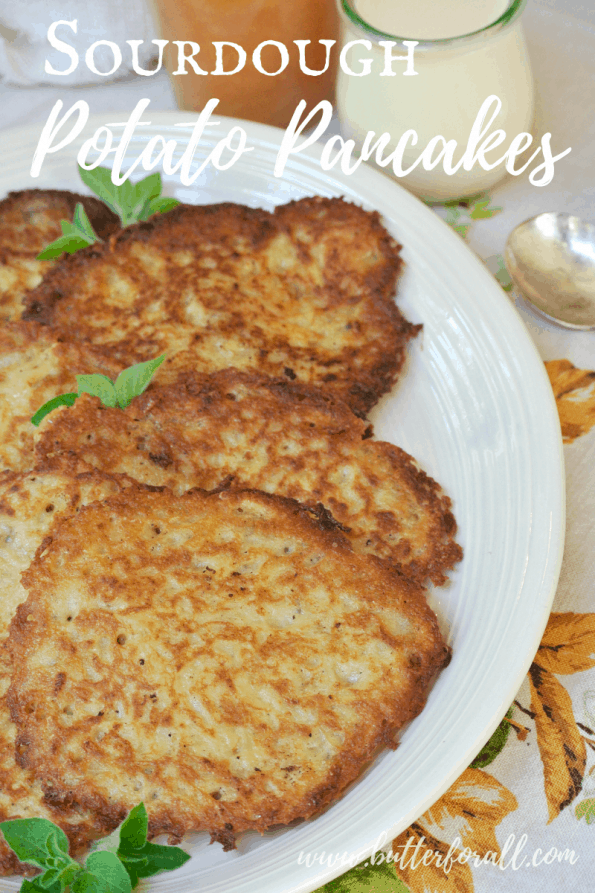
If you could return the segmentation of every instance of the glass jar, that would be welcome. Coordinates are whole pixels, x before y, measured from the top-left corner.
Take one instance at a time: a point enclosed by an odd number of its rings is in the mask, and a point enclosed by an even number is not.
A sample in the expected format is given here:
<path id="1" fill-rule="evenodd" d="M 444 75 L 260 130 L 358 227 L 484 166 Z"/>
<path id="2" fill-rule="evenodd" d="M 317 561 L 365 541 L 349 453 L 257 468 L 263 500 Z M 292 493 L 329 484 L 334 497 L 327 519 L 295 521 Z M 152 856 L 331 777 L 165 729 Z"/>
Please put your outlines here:
<path id="1" fill-rule="evenodd" d="M 489 96 L 498 96 L 501 106 L 492 128 L 506 131 L 506 142 L 485 152 L 486 163 L 501 158 L 517 134 L 529 132 L 533 118 L 533 81 L 521 24 L 525 0 L 509 0 L 504 11 L 496 20 L 474 32 L 461 36 L 422 40 L 414 35 L 392 36 L 368 24 L 356 11 L 353 0 L 338 0 L 342 14 L 342 47 L 352 41 L 361 41 L 344 51 L 346 63 L 354 74 L 338 71 L 337 103 L 342 135 L 354 141 L 360 150 L 370 130 L 378 137 L 387 131 L 391 137 L 389 147 L 395 147 L 406 131 L 415 130 L 418 142 L 410 138 L 403 155 L 402 170 L 407 170 L 419 157 L 426 145 L 439 134 L 445 141 L 456 140 L 455 162 L 463 156 L 480 108 Z M 484 191 L 506 176 L 504 162 L 487 171 L 477 161 L 469 171 L 461 166 L 457 172 L 448 175 L 442 162 L 429 171 L 420 164 L 400 179 L 402 185 L 428 201 L 447 201 Z M 413 51 L 415 75 L 404 73 L 413 66 L 405 61 L 390 63 L 394 76 L 384 75 L 387 52 L 405 58 Z M 447 23 L 437 17 L 437 27 L 448 33 Z M 402 41 L 418 41 L 414 48 L 403 45 Z M 389 49 L 381 41 L 395 41 L 397 45 Z M 444 0 L 435 0 L 435 6 L 444 9 Z M 432 0 L 426 0 L 426 6 L 431 8 Z M 383 170 L 392 174 L 391 166 Z"/>
<path id="2" fill-rule="evenodd" d="M 323 71 L 327 58 L 327 48 L 318 41 L 337 40 L 339 26 L 335 0 L 303 0 L 292 6 L 280 0 L 152 0 L 152 6 L 160 31 L 160 37 L 169 40 L 164 56 L 179 107 L 188 111 L 201 110 L 211 97 L 220 99 L 215 114 L 232 116 L 283 127 L 287 126 L 299 101 L 305 99 L 310 107 L 325 99 L 332 100 L 336 73 L 336 53 L 331 51 L 327 70 L 318 75 L 304 73 L 300 67 L 298 49 L 293 41 L 312 41 L 304 50 L 306 66 L 313 71 Z M 185 63 L 186 74 L 180 71 L 178 52 L 172 41 L 184 41 L 189 54 L 191 40 L 201 48 L 194 61 L 205 74 L 195 72 L 190 63 Z M 214 42 L 227 42 L 219 58 L 220 70 L 233 71 L 238 63 L 238 52 L 229 43 L 238 44 L 246 54 L 246 61 L 242 69 L 233 74 L 216 74 L 218 59 Z M 285 45 L 289 58 L 285 70 L 273 74 L 284 62 L 274 42 Z M 264 42 L 270 42 L 259 53 L 259 63 L 268 75 L 253 65 L 253 51 Z"/>

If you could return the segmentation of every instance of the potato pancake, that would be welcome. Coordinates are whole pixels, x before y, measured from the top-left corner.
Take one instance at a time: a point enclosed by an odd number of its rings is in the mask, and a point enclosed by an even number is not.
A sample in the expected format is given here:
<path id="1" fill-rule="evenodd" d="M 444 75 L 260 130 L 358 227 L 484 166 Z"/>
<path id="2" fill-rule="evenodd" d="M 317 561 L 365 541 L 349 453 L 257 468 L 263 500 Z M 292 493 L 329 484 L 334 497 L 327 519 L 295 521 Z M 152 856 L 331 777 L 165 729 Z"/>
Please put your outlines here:
<path id="1" fill-rule="evenodd" d="M 27 471 L 34 465 L 33 449 L 35 428 L 31 423 L 31 416 L 47 401 L 61 393 L 77 391 L 76 373 L 101 373 L 114 378 L 122 368 L 99 348 L 75 343 L 58 343 L 50 330 L 35 323 L 18 321 L 4 324 L 0 330 L 0 470 Z"/>
<path id="2" fill-rule="evenodd" d="M 0 480 L 0 559 L 2 570 L 0 577 L 0 822 L 11 818 L 44 817 L 61 826 L 69 836 L 72 851 L 77 852 L 100 833 L 97 824 L 82 810 L 70 809 L 62 803 L 53 808 L 51 796 L 30 772 L 18 766 L 15 760 L 16 729 L 11 720 L 5 697 L 10 681 L 12 666 L 4 647 L 10 623 L 19 604 L 28 597 L 21 583 L 21 573 L 26 570 L 38 549 L 61 519 L 78 511 L 81 505 L 118 493 L 123 485 L 118 479 L 88 471 L 80 473 L 75 464 L 65 464 L 42 467 L 26 474 L 4 474 Z M 22 866 L 0 836 L 0 875 L 31 871 L 31 866 Z"/>
<path id="3" fill-rule="evenodd" d="M 81 202 L 99 238 L 105 238 L 120 227 L 118 218 L 97 198 L 79 195 L 66 191 L 36 189 L 10 193 L 0 204 L 0 320 L 18 319 L 23 311 L 22 298 L 25 293 L 39 284 L 47 271 L 55 264 L 55 260 L 38 261 L 36 256 L 49 244 L 62 235 L 60 220 L 72 221 L 76 205 Z"/>
<path id="4" fill-rule="evenodd" d="M 167 486 L 178 493 L 196 487 L 213 490 L 231 476 L 235 487 L 247 487 L 294 498 L 311 506 L 321 502 L 344 527 L 354 550 L 387 559 L 406 575 L 421 582 L 428 579 L 439 585 L 446 581 L 445 574 L 463 555 L 454 538 L 456 527 L 449 498 L 443 494 L 438 484 L 417 467 L 413 459 L 397 447 L 370 439 L 372 431 L 341 402 L 313 387 L 229 369 L 211 375 L 185 373 L 172 385 L 153 384 L 124 411 L 103 406 L 98 399 L 84 394 L 72 407 L 54 412 L 42 423 L 36 449 L 39 461 L 54 457 L 76 455 L 90 465 L 105 471 L 124 472 L 144 484 Z"/>
<path id="5" fill-rule="evenodd" d="M 142 799 L 148 808 L 151 832 L 207 831 L 228 849 L 244 829 L 261 830 L 311 816 L 337 798 L 381 746 L 395 746 L 395 733 L 423 708 L 432 679 L 448 659 L 448 651 L 420 587 L 400 576 L 374 557 L 355 554 L 325 513 L 317 517 L 294 501 L 253 491 L 190 492 L 178 497 L 167 491 L 127 492 L 81 509 L 75 518 L 63 521 L 22 577 L 30 596 L 12 623 L 9 644 L 15 670 L 8 700 L 18 729 L 18 762 L 52 788 L 55 801 L 92 809 L 98 820 L 115 825 Z"/>
<path id="6" fill-rule="evenodd" d="M 239 205 L 183 206 L 121 231 L 103 245 L 92 245 L 61 261 L 27 297 L 24 317 L 55 327 L 61 340 L 78 340 L 107 346 L 123 367 L 167 353 L 162 376 L 187 368 L 207 373 L 232 366 L 318 385 L 344 400 L 361 416 L 391 387 L 404 361 L 406 342 L 420 330 L 405 320 L 394 303 L 396 283 L 402 264 L 397 243 L 382 226 L 379 216 L 338 199 L 314 197 L 277 207 L 273 213 Z"/>

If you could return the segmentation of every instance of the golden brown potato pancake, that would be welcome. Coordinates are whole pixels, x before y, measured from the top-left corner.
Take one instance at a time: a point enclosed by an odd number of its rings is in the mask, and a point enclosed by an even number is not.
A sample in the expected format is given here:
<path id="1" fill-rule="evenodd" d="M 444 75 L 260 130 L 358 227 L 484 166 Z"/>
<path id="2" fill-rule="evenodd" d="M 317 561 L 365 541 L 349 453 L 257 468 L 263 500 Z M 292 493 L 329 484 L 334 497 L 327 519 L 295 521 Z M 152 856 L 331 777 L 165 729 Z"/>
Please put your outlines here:
<path id="1" fill-rule="evenodd" d="M 45 402 L 62 393 L 77 391 L 76 373 L 101 373 L 114 378 L 122 368 L 99 348 L 75 343 L 58 343 L 49 329 L 32 322 L 19 321 L 4 324 L 0 329 L 0 470 L 27 471 L 35 464 L 33 449 L 35 429 L 30 420 L 32 416 Z"/>
<path id="2" fill-rule="evenodd" d="M 21 573 L 28 567 L 36 552 L 63 517 L 76 513 L 82 505 L 118 493 L 124 483 L 115 478 L 93 472 L 81 471 L 73 464 L 63 463 L 41 467 L 25 474 L 8 473 L 0 477 L 0 608 L 0 822 L 12 818 L 44 817 L 60 825 L 69 836 L 72 852 L 77 852 L 99 834 L 97 822 L 82 810 L 73 810 L 61 803 L 53 807 L 51 793 L 28 771 L 18 766 L 15 760 L 16 729 L 11 720 L 5 697 L 10 681 L 12 667 L 5 645 L 9 625 L 18 606 L 28 597 L 20 581 Z M 0 875 L 31 871 L 31 866 L 22 866 L 0 836 Z"/>
<path id="3" fill-rule="evenodd" d="M 335 799 L 360 772 L 380 745 L 394 746 L 395 733 L 422 709 L 431 680 L 448 659 L 448 651 L 421 590 L 374 557 L 357 555 L 323 512 L 318 518 L 294 501 L 253 491 L 191 492 L 178 497 L 167 491 L 124 493 L 81 509 L 75 518 L 63 521 L 22 577 L 30 597 L 17 611 L 9 642 L 15 671 L 8 699 L 18 729 L 17 760 L 53 789 L 55 800 L 92 809 L 99 820 L 115 826 L 140 799 L 146 803 L 152 832 L 208 831 L 229 849 L 238 833 L 250 828 L 260 830 L 313 815 Z"/>
<path id="4" fill-rule="evenodd" d="M 344 404 L 311 386 L 227 369 L 211 375 L 185 373 L 172 385 L 153 384 L 124 411 L 103 406 L 98 399 L 84 395 L 73 406 L 53 413 L 42 423 L 36 448 L 38 459 L 75 455 L 97 469 L 124 473 L 148 485 L 166 486 L 179 493 L 194 487 L 213 489 L 232 477 L 234 487 L 249 487 L 290 497 L 311 505 L 321 502 L 343 526 L 355 550 L 383 557 L 408 576 L 422 582 L 428 578 L 438 585 L 446 581 L 445 574 L 463 555 L 454 538 L 456 527 L 449 500 L 437 483 L 418 468 L 413 459 L 397 447 L 371 439 L 371 429 Z"/>
<path id="5" fill-rule="evenodd" d="M 99 199 L 58 190 L 39 190 L 35 189 L 9 193 L 0 203 L 0 320 L 18 319 L 23 311 L 22 298 L 25 293 L 39 284 L 47 271 L 55 264 L 55 260 L 38 261 L 36 256 L 49 244 L 62 235 L 60 220 L 72 221 L 76 204 L 82 203 L 98 236 L 103 239 L 120 227 L 118 219 Z"/>
<path id="6" fill-rule="evenodd" d="M 182 206 L 119 232 L 104 244 L 90 246 L 62 260 L 27 297 L 24 317 L 54 326 L 62 339 L 106 345 L 124 367 L 166 352 L 169 357 L 160 377 L 191 367 L 205 373 L 232 366 L 318 385 L 346 401 L 361 416 L 391 387 L 404 361 L 406 343 L 420 329 L 405 320 L 393 301 L 401 263 L 398 245 L 381 224 L 379 216 L 338 199 L 314 197 L 277 207 L 273 213 L 238 205 Z"/>

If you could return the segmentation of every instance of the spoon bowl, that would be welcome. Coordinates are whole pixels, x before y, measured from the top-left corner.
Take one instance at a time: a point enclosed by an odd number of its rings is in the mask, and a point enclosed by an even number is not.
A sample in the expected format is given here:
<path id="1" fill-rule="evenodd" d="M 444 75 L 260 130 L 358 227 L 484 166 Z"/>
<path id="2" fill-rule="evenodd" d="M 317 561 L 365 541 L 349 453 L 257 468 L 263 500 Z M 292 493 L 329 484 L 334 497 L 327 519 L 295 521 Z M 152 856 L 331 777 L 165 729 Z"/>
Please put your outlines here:
<path id="1" fill-rule="evenodd" d="M 567 213 L 561 212 L 550 212 L 541 214 L 518 225 L 509 235 L 504 253 L 506 267 L 519 293 L 545 316 L 566 327 L 577 329 L 595 329 L 595 226 Z"/>

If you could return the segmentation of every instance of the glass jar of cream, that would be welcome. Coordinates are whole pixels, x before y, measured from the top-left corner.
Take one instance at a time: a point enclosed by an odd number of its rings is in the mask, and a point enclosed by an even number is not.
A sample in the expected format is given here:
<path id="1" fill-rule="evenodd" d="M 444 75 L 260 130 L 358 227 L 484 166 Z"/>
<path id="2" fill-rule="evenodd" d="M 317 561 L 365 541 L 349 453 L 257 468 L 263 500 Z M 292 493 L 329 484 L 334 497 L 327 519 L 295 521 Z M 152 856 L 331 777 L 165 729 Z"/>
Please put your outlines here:
<path id="1" fill-rule="evenodd" d="M 390 136 L 385 155 L 402 141 L 405 145 L 398 175 L 402 185 L 428 201 L 446 201 L 484 191 L 507 175 L 504 162 L 491 166 L 503 156 L 515 137 L 530 130 L 533 116 L 533 82 L 520 19 L 526 0 L 385 0 L 338 0 L 342 15 L 342 54 L 337 86 L 337 103 L 342 135 L 354 140 L 358 149 L 371 144 L 371 131 L 377 139 L 387 132 Z M 461 161 L 483 105 L 490 96 L 499 98 L 490 104 L 484 124 L 504 133 L 499 142 L 495 136 L 482 154 L 483 164 L 477 159 L 470 167 Z M 435 150 L 420 160 L 423 150 L 433 139 Z M 528 138 L 516 140 L 521 149 L 529 146 Z M 383 168 L 393 174 L 392 166 Z M 451 149 L 440 151 L 448 143 Z"/>

